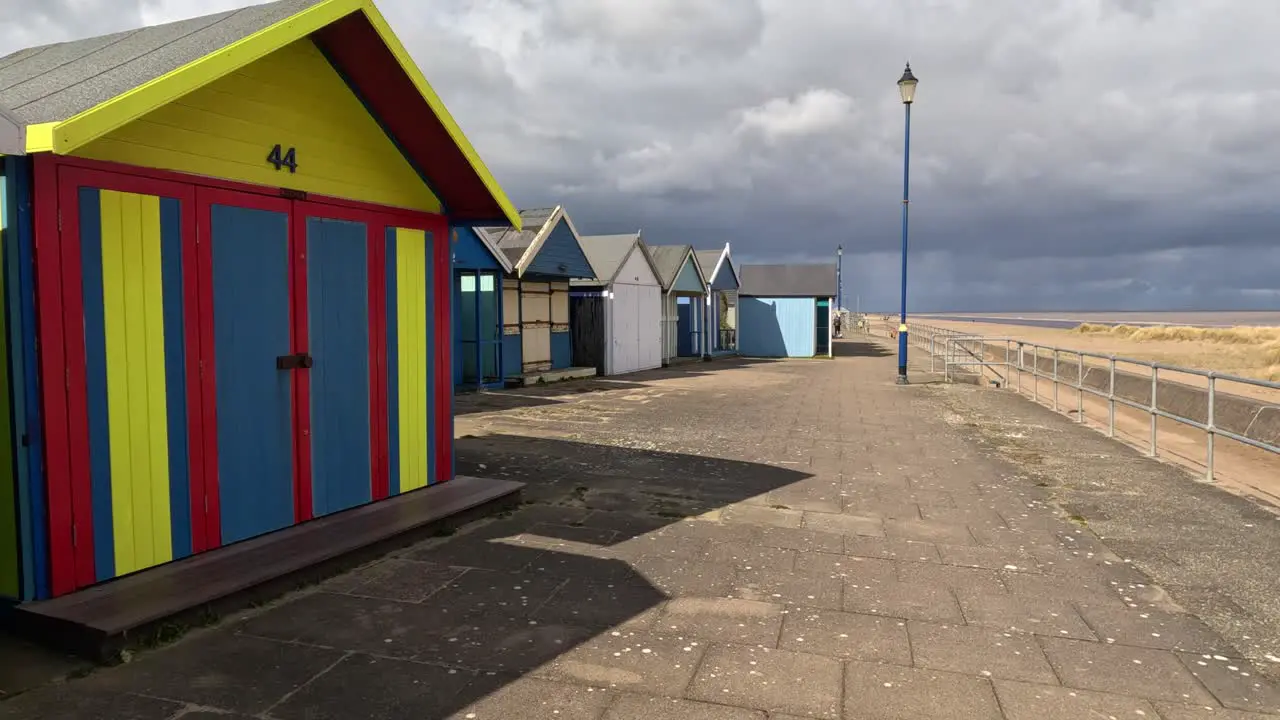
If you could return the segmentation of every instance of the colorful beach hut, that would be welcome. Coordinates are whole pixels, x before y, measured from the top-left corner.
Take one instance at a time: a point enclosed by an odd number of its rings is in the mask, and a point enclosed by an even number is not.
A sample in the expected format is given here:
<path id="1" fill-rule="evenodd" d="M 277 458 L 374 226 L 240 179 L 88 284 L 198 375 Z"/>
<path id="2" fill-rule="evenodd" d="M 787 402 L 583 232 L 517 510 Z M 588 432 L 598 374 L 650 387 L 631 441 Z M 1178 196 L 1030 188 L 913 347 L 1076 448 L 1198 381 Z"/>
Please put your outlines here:
<path id="1" fill-rule="evenodd" d="M 595 281 L 573 281 L 570 305 L 575 358 L 577 362 L 594 365 L 601 375 L 613 375 L 657 368 L 662 365 L 661 316 L 663 294 L 657 270 L 639 231 L 635 233 L 582 237 L 581 241 L 596 275 Z"/>
<path id="2" fill-rule="evenodd" d="M 745 265 L 741 267 L 741 278 L 739 314 L 739 350 L 742 355 L 752 357 L 831 357 L 831 314 L 837 287 L 835 264 L 796 264 L 792 265 Z"/>
<path id="3" fill-rule="evenodd" d="M 545 377 L 549 371 L 567 371 L 574 368 L 569 312 L 570 281 L 574 279 L 593 279 L 593 271 L 580 243 L 580 235 L 563 207 L 520 210 L 521 225 L 514 226 L 481 227 L 476 230 L 506 256 L 513 269 L 503 283 L 503 370 L 506 379 L 526 382 Z"/>
<path id="4" fill-rule="evenodd" d="M 24 599 L 54 596 L 453 478 L 451 226 L 509 224 L 519 229 L 521 219 L 370 0 L 282 0 L 276 2 L 123 33 L 23 50 L 0 59 L 0 146 L 4 169 L 6 339 L 12 425 L 1 429 L 15 482 L 4 484 L 0 506 L 0 591 Z"/>
<path id="5" fill-rule="evenodd" d="M 730 251 L 730 244 L 726 243 L 722 250 L 696 252 L 700 266 L 708 273 L 707 281 L 709 297 L 707 322 L 709 351 L 713 356 L 737 353 L 736 333 L 739 283 L 738 272 L 734 265 Z"/>
<path id="6" fill-rule="evenodd" d="M 697 358 L 704 355 L 707 286 L 703 270 L 691 245 L 649 245 L 649 250 L 659 271 L 659 277 L 664 293 L 663 316 L 663 361 L 666 365 L 678 358 Z"/>

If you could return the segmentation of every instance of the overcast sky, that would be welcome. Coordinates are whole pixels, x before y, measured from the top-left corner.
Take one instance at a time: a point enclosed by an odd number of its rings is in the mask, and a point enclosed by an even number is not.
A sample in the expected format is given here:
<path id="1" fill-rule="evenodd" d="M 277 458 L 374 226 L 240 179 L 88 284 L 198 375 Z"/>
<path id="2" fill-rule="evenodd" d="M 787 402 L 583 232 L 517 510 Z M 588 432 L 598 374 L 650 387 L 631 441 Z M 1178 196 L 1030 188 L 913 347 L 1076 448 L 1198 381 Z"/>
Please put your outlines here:
<path id="1" fill-rule="evenodd" d="M 1275 53 L 1280 21 L 1274 0 L 525 0 L 379 0 L 380 7 L 514 201 L 522 208 L 565 204 L 581 232 L 593 234 L 643 229 L 650 243 L 691 243 L 703 249 L 731 243 L 736 261 L 807 262 L 833 258 L 837 244 L 845 244 L 845 302 L 886 311 L 897 307 L 904 112 L 895 85 L 907 58 L 921 80 L 912 120 L 911 308 L 921 310 L 1280 308 L 1280 64 Z M 118 30 L 246 5 L 236 0 L 9 0 L 0 33 L 0 55 L 25 46 Z"/>

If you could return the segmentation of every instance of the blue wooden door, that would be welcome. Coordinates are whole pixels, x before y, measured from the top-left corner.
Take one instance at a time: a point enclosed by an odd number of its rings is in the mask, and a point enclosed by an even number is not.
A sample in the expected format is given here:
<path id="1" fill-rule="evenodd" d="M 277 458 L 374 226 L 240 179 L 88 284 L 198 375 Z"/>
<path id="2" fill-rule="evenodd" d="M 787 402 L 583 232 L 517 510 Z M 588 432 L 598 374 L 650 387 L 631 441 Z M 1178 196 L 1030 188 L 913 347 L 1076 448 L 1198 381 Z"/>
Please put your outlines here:
<path id="1" fill-rule="evenodd" d="M 368 226 L 361 222 L 305 216 L 306 239 L 307 349 L 313 365 L 306 372 L 309 382 L 312 513 L 319 517 L 372 501 L 371 440 Z"/>
<path id="2" fill-rule="evenodd" d="M 455 305 L 454 320 L 455 327 L 454 370 L 454 383 L 459 386 L 476 387 L 480 381 L 478 342 L 477 314 L 478 274 L 475 270 L 460 270 L 455 275 L 454 298 Z"/>
<path id="3" fill-rule="evenodd" d="M 819 298 L 816 302 L 815 317 L 815 346 L 817 355 L 827 355 L 830 348 L 829 338 L 830 328 L 830 311 L 829 300 Z"/>
<path id="4" fill-rule="evenodd" d="M 239 198 L 229 198 L 223 203 L 216 199 L 202 207 L 208 218 L 215 376 L 217 467 L 221 538 L 224 545 L 292 525 L 295 519 L 293 394 L 291 373 L 278 369 L 277 358 L 294 352 L 290 315 L 290 202 L 257 198 L 241 203 Z"/>
<path id="5" fill-rule="evenodd" d="M 693 307 L 692 303 L 677 304 L 677 356 L 686 357 L 693 355 Z"/>

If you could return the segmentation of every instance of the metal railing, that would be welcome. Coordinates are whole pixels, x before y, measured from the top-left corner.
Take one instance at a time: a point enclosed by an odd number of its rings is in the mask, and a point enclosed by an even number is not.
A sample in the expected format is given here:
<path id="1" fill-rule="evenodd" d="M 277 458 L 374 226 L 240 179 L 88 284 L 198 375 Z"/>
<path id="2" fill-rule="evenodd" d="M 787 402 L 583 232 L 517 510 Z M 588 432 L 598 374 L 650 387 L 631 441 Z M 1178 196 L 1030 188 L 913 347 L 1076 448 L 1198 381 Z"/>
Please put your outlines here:
<path id="1" fill-rule="evenodd" d="M 1061 348 L 1004 337 L 978 336 L 922 324 L 909 324 L 908 344 L 929 353 L 931 371 L 936 373 L 940 367 L 945 380 L 950 381 L 956 372 L 969 372 L 1000 386 L 1062 411 L 1061 387 L 1074 391 L 1074 420 L 1079 423 L 1086 423 L 1085 397 L 1092 397 L 1106 402 L 1107 418 L 1103 426 L 1108 437 L 1116 438 L 1116 408 L 1125 407 L 1147 414 L 1150 431 L 1144 446 L 1149 457 L 1159 457 L 1159 420 L 1164 419 L 1205 433 L 1205 480 L 1215 481 L 1215 441 L 1219 436 L 1280 456 L 1280 446 L 1225 427 L 1214 420 L 1219 399 L 1230 398 L 1240 400 L 1240 396 L 1220 392 L 1220 384 L 1227 383 L 1274 391 L 1280 399 L 1280 383 L 1108 354 Z M 1194 405 L 1191 393 L 1204 393 L 1203 419 L 1192 418 L 1161 406 L 1162 388 Z M 1117 391 L 1117 379 L 1134 390 L 1138 382 L 1150 382 L 1145 398 Z M 1172 375 L 1202 378 L 1205 388 L 1167 378 Z M 1258 416 L 1268 407 L 1278 414 L 1277 403 L 1257 400 Z M 883 334 L 896 335 L 897 323 L 881 325 Z M 1051 393 L 1042 399 L 1040 380 L 1051 383 Z M 1097 387 L 1087 380 L 1101 372 Z M 1024 384 L 1031 384 L 1030 391 L 1024 390 Z"/>

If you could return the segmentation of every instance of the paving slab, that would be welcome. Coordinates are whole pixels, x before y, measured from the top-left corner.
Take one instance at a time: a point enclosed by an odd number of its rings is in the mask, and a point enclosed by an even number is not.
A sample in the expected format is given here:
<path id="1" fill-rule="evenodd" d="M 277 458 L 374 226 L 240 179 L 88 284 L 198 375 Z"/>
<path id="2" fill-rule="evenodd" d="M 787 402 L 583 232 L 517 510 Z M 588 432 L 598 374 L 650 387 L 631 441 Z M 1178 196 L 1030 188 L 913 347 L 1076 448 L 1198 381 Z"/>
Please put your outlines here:
<path id="1" fill-rule="evenodd" d="M 676 598 L 667 603 L 655 624 L 655 630 L 662 633 L 744 645 L 776 647 L 783 617 L 784 606 L 778 604 L 733 598 Z"/>
<path id="2" fill-rule="evenodd" d="M 458 669 L 358 654 L 353 654 L 344 658 L 326 672 L 270 709 L 270 715 L 284 720 L 343 720 L 354 717 L 367 718 L 371 720 L 396 720 L 409 717 L 442 717 L 452 707 L 455 696 L 474 679 L 472 673 Z"/>
<path id="3" fill-rule="evenodd" d="M 850 555 L 917 562 L 940 562 L 940 556 L 936 545 L 932 543 L 883 538 L 852 536 L 845 536 L 844 552 Z"/>
<path id="4" fill-rule="evenodd" d="M 778 712 L 834 720 L 840 719 L 843 681 L 843 664 L 839 660 L 817 655 L 764 648 L 747 648 L 717 645 L 708 652 L 687 693 L 687 697 L 700 701 L 730 705 L 769 712 Z"/>
<path id="5" fill-rule="evenodd" d="M 885 537 L 884 519 L 878 515 L 866 514 L 854 514 L 840 513 L 838 508 L 835 512 L 806 512 L 804 516 L 803 527 L 807 529 L 853 536 Z"/>
<path id="6" fill-rule="evenodd" d="M 1196 706 L 1163 702 L 1159 702 L 1155 704 L 1160 716 L 1164 720 L 1274 720 L 1275 715 L 1267 715 L 1250 712 L 1225 709 L 1214 706 Z"/>
<path id="7" fill-rule="evenodd" d="M 343 659 L 344 653 L 340 651 L 236 635 L 224 630 L 209 632 L 196 643 L 185 643 L 162 649 L 137 661 L 95 673 L 81 682 L 87 686 L 116 693 L 141 695 L 253 715 L 265 711 L 287 695 L 299 689 Z"/>
<path id="8" fill-rule="evenodd" d="M 113 720 L 169 720 L 184 707 L 183 703 L 135 695 L 92 689 L 82 685 L 69 691 L 59 683 L 26 693 L 0 703 L 0 717 L 4 720 L 32 720 L 38 718 L 109 718 Z"/>
<path id="9" fill-rule="evenodd" d="M 797 555 L 794 567 L 796 573 L 816 577 L 841 579 L 864 583 L 875 583 L 890 582 L 897 579 L 896 568 L 892 561 L 879 558 L 870 558 L 839 553 L 806 552 Z"/>
<path id="10" fill-rule="evenodd" d="M 473 608 L 426 604 L 416 604 L 322 592 L 313 592 L 273 606 L 231 626 L 234 631 L 244 635 L 280 641 L 407 658 L 414 656 L 423 640 L 457 625 L 474 614 Z"/>
<path id="11" fill-rule="evenodd" d="M 649 616 L 668 600 L 666 595 L 644 580 L 635 576 L 619 582 L 599 582 L 588 579 L 571 579 L 559 586 L 557 590 L 530 615 L 532 620 L 601 629 L 622 625 L 633 625 L 650 620 Z"/>
<path id="12" fill-rule="evenodd" d="M 843 608 L 844 582 L 841 578 L 815 577 L 792 572 L 779 572 L 758 570 L 738 571 L 733 594 L 739 598 L 769 603 L 836 610 Z"/>
<path id="13" fill-rule="evenodd" d="M 996 571 L 986 569 L 944 565 L 932 563 L 897 562 L 897 578 L 903 582 L 932 585 L 976 592 L 1001 593 L 1006 592 L 1006 585 Z"/>
<path id="14" fill-rule="evenodd" d="M 712 542 L 698 559 L 706 564 L 729 566 L 737 570 L 759 570 L 789 572 L 795 570 L 797 551 L 788 549 L 752 544 Z"/>
<path id="15" fill-rule="evenodd" d="M 470 570 L 447 584 L 430 597 L 430 604 L 437 607 L 454 608 L 468 608 L 470 612 L 502 612 L 513 616 L 531 613 L 548 601 L 568 580 L 557 574 L 542 572 L 532 569 L 519 572 L 508 572 L 485 570 Z"/>
<path id="16" fill-rule="evenodd" d="M 966 544 L 978 544 L 966 523 L 941 520 L 886 519 L 884 523 L 885 536 L 890 538 L 961 545 Z"/>
<path id="17" fill-rule="evenodd" d="M 535 675 L 549 679 L 618 691 L 627 691 L 674 697 L 682 696 L 708 647 L 707 641 L 671 633 L 620 630 L 601 634 L 559 655 L 546 665 L 534 671 Z"/>
<path id="18" fill-rule="evenodd" d="M 845 586 L 843 607 L 844 611 L 916 620 L 934 621 L 942 623 L 964 623 L 964 617 L 953 590 L 949 587 L 940 585 L 908 582 L 891 582 L 879 584 L 861 584 L 849 581 Z"/>
<path id="19" fill-rule="evenodd" d="M 798 509 L 784 509 L 777 507 L 743 503 L 722 510 L 720 517 L 724 522 L 783 528 L 800 528 L 803 520 L 803 512 Z"/>
<path id="20" fill-rule="evenodd" d="M 790 607 L 785 615 L 778 647 L 782 649 L 816 654 L 836 658 L 910 665 L 912 661 L 912 651 L 906 628 L 906 621 L 895 618 L 798 607 Z"/>
<path id="21" fill-rule="evenodd" d="M 1151 609 L 1138 609 L 1110 604 L 1076 603 L 1081 614 L 1100 639 L 1106 642 L 1159 649 L 1206 653 L 1238 657 L 1238 653 L 1217 633 L 1196 617 L 1186 613 L 1172 613 Z"/>
<path id="22" fill-rule="evenodd" d="M 349 594 L 407 602 L 421 602 L 465 573 L 466 569 L 433 563 L 397 558 L 388 558 L 343 577 L 347 582 L 343 585 L 332 584 L 326 589 L 345 592 Z"/>
<path id="23" fill-rule="evenodd" d="M 497 684 L 497 689 L 483 696 L 469 685 L 460 692 L 469 702 L 445 717 L 449 720 L 509 720 L 516 718 L 567 720 L 598 720 L 615 699 L 615 694 L 600 688 L 548 681 L 536 678 L 504 678 L 498 682 L 489 681 L 480 685 L 480 690 Z"/>
<path id="24" fill-rule="evenodd" d="M 1184 665 L 1217 699 L 1224 706 L 1235 709 L 1280 714 L 1280 686 L 1264 675 L 1250 662 L 1241 658 L 1230 658 L 1222 655 L 1177 653 Z"/>
<path id="25" fill-rule="evenodd" d="M 938 544 L 937 548 L 943 564 L 995 570 L 1004 570 L 1012 572 L 1039 572 L 1039 565 L 1032 555 L 1017 549 L 1004 547 L 985 547 L 981 546 Z"/>
<path id="26" fill-rule="evenodd" d="M 962 673 L 984 677 L 1009 679 L 1057 685 L 1058 679 L 1034 637 L 982 627 L 949 625 L 916 621 L 908 621 L 908 629 L 916 666 L 931 669 Z"/>
<path id="27" fill-rule="evenodd" d="M 702 597 L 727 597 L 732 593 L 736 579 L 736 570 L 733 566 L 671 558 L 646 557 L 631 563 L 637 573 L 660 592 L 673 597 L 695 596 Z"/>
<path id="28" fill-rule="evenodd" d="M 1036 597 L 1024 597 L 1001 593 L 956 591 L 957 596 L 965 618 L 969 624 L 988 626 L 1011 632 L 1089 640 L 1099 639 L 1069 601 Z"/>
<path id="29" fill-rule="evenodd" d="M 847 665 L 843 716 L 848 720 L 1002 720 L 1001 712 L 989 681 L 983 678 L 928 669 L 850 661 Z"/>
<path id="30" fill-rule="evenodd" d="M 1142 718 L 1158 718 L 1156 710 L 1148 701 L 1138 698 L 1086 691 L 1070 688 L 997 679 L 994 684 L 1006 720 L 1078 720 L 1082 718 L 1123 718 L 1135 720 Z"/>
<path id="31" fill-rule="evenodd" d="M 765 527 L 760 530 L 759 543 L 766 546 L 795 550 L 802 552 L 820 552 L 839 553 L 844 552 L 845 542 L 845 537 L 840 534 L 797 528 Z"/>
<path id="32" fill-rule="evenodd" d="M 1136 696 L 1149 699 L 1189 703 L 1216 704 L 1215 700 L 1171 652 L 1099 643 L 1045 638 L 1043 642 L 1044 649 L 1063 684 L 1075 688 Z"/>
<path id="33" fill-rule="evenodd" d="M 608 709 L 604 716 L 604 720 L 653 720 L 657 718 L 664 720 L 770 720 L 763 711 L 679 699 L 630 694 L 623 694 Z"/>

